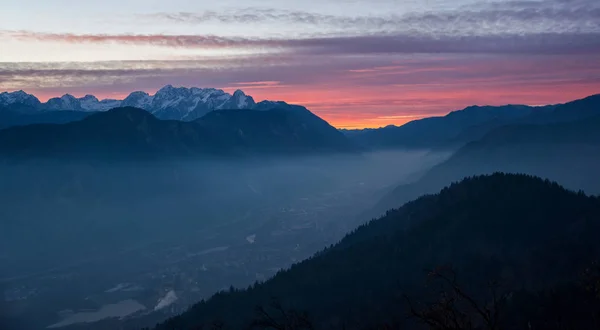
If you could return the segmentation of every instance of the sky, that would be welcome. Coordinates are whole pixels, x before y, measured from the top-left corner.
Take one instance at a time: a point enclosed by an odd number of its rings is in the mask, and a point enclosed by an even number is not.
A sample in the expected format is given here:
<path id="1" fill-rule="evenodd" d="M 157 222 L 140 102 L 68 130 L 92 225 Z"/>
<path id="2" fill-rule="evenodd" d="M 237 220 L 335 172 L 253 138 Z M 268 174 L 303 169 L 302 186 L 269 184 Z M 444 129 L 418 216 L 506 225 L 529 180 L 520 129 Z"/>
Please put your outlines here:
<path id="1" fill-rule="evenodd" d="M 43 100 L 68 93 L 78 96 L 93 94 L 100 98 L 123 98 L 133 91 L 142 90 L 152 94 L 165 85 L 221 88 L 229 92 L 240 88 L 257 100 L 280 100 L 305 106 L 338 128 L 379 127 L 446 113 L 472 105 L 530 104 L 535 105 L 565 102 L 600 92 L 600 0 L 294 0 L 168 0 L 114 0 L 92 1 L 68 0 L 0 0 L 0 91 L 25 90 Z"/>

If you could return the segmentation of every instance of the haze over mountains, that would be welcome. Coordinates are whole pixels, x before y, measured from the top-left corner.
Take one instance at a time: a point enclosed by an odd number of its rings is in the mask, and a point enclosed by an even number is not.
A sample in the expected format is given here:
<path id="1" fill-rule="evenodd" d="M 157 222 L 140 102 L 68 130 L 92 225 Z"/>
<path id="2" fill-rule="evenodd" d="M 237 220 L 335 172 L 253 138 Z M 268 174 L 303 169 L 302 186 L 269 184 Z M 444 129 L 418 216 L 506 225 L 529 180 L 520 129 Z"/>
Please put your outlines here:
<path id="1" fill-rule="evenodd" d="M 2 2 L 0 13 L 0 330 L 600 330 L 600 0 L 226 0 L 222 1 L 160 0 L 15 0 Z"/>
<path id="2" fill-rule="evenodd" d="M 256 283 L 245 289 L 224 291 L 191 307 L 188 311 L 159 325 L 155 329 L 174 330 L 191 329 L 221 322 L 227 327 L 242 329 L 254 325 L 268 325 L 261 329 L 288 329 L 452 329 L 473 329 L 469 324 L 481 324 L 481 329 L 560 329 L 565 326 L 570 329 L 593 329 L 600 300 L 584 288 L 598 277 L 584 279 L 581 274 L 592 265 L 600 253 L 600 244 L 593 233 L 600 232 L 600 199 L 568 191 L 555 183 L 524 175 L 496 174 L 468 178 L 447 187 L 433 195 L 423 196 L 349 233 L 340 242 L 289 268 L 281 271 L 265 283 Z M 423 312 L 424 318 L 409 317 L 411 308 Z M 277 297 L 281 307 L 271 304 L 272 297 Z M 447 326 L 430 326 L 425 320 Z M 449 278 L 445 284 L 442 276 Z"/>
<path id="3" fill-rule="evenodd" d="M 599 143 L 600 120 L 600 94 L 562 104 L 535 107 L 522 105 L 490 106 L 471 106 L 444 116 L 416 120 L 399 127 L 391 126 L 378 129 L 352 130 L 337 130 L 304 107 L 269 101 L 257 102 L 239 90 L 232 95 L 216 89 L 178 88 L 167 85 L 152 96 L 142 92 L 135 92 L 118 104 L 127 106 L 105 110 L 102 105 L 114 105 L 116 101 L 99 101 L 90 95 L 77 100 L 67 95 L 41 103 L 33 96 L 20 91 L 0 94 L 4 107 L 0 109 L 0 117 L 7 126 L 12 121 L 24 125 L 0 130 L 0 156 L 12 158 L 67 157 L 101 158 L 172 157 L 210 155 L 290 154 L 356 152 L 384 149 L 448 150 L 457 152 L 446 162 L 436 167 L 421 179 L 421 188 L 401 200 L 407 200 L 470 174 L 482 174 L 500 171 L 527 173 L 559 180 L 569 188 L 596 192 L 594 180 L 586 179 L 598 161 L 595 157 Z M 562 170 L 566 165 L 579 170 L 568 172 Z M 45 121 L 57 124 L 27 125 Z"/>
<path id="4" fill-rule="evenodd" d="M 495 173 L 493 172 L 524 173 L 558 181 L 569 189 L 580 190 L 593 194 L 600 194 L 600 181 L 597 174 L 600 163 L 600 94 L 560 105 L 543 107 L 537 112 L 530 113 L 531 108 L 526 110 L 527 115 L 507 120 L 493 119 L 478 126 L 468 126 L 461 131 L 452 126 L 454 121 L 446 117 L 462 115 L 457 113 L 434 120 L 448 123 L 453 133 L 442 138 L 438 135 L 430 145 L 431 148 L 446 148 L 452 144 L 458 147 L 449 159 L 424 172 L 422 177 L 409 184 L 403 184 L 390 191 L 372 210 L 360 215 L 364 217 L 377 216 L 391 208 L 400 206 L 404 203 L 424 194 L 434 193 L 448 184 L 468 176 Z M 395 131 L 401 135 L 403 131 L 401 126 Z M 414 125 L 425 125 L 416 121 Z"/>
<path id="5" fill-rule="evenodd" d="M 569 192 L 554 184 L 527 176 L 499 174 L 471 179 L 443 188 L 466 177 L 497 172 L 523 173 L 560 182 L 565 188 L 600 194 L 600 94 L 563 104 L 535 107 L 520 105 L 467 107 L 444 116 L 414 121 L 402 126 L 358 131 L 338 130 L 303 106 L 271 101 L 257 102 L 239 91 L 231 95 L 211 89 L 165 87 L 153 96 L 138 91 L 121 101 L 64 97 L 43 103 L 23 92 L 1 93 L 0 129 L 0 190 L 6 204 L 0 211 L 0 258 L 7 267 L 1 271 L 0 284 L 9 297 L 0 307 L 8 312 L 0 318 L 9 328 L 61 326 L 71 329 L 138 328 L 165 321 L 202 299 L 206 300 L 158 328 L 185 329 L 221 318 L 236 329 L 252 321 L 255 304 L 269 305 L 271 296 L 277 296 L 286 307 L 308 311 L 317 329 L 331 325 L 362 330 L 359 320 L 373 323 L 399 321 L 393 309 L 407 306 L 394 304 L 392 294 L 410 293 L 420 297 L 433 297 L 417 288 L 421 269 L 452 261 L 474 284 L 501 275 L 509 278 L 522 299 L 509 305 L 517 310 L 539 302 L 530 296 L 567 282 L 570 292 L 595 309 L 596 302 L 572 284 L 579 271 L 600 255 L 592 237 L 597 231 L 597 198 Z M 513 312 L 508 319 L 522 329 L 519 317 L 527 317 L 544 329 L 544 313 Z M 358 229 L 335 246 L 311 257 L 315 252 L 340 240 L 347 232 L 384 213 L 384 217 Z M 246 287 L 256 281 L 262 282 L 245 291 L 233 289 L 209 299 L 214 293 L 229 286 Z M 567 244 L 557 257 L 551 238 Z M 587 326 L 590 319 L 568 316 L 570 320 Z M 400 280 L 403 290 L 389 290 L 394 280 Z M 565 265 L 566 272 L 550 267 L 555 261 Z M 332 298 L 317 301 L 316 295 L 324 293 Z M 548 286 L 531 285 L 541 278 Z M 105 311 L 119 306 L 119 315 Z M 540 270 L 531 270 L 522 265 L 534 265 Z M 480 299 L 486 292 L 475 289 Z"/>

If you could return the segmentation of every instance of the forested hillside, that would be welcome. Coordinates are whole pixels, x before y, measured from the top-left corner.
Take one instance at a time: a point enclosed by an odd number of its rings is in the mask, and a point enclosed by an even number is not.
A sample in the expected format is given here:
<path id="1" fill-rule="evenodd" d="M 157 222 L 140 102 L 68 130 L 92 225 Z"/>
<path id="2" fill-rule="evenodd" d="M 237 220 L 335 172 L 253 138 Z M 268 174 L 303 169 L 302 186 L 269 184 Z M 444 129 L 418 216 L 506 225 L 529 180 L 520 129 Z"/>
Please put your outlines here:
<path id="1" fill-rule="evenodd" d="M 199 329 L 203 326 L 237 330 L 251 327 L 262 329 L 352 329 L 375 328 L 488 329 L 597 329 L 600 309 L 596 294 L 599 287 L 596 261 L 600 255 L 600 199 L 566 190 L 556 183 L 529 176 L 497 173 L 493 175 L 467 178 L 442 190 L 437 194 L 422 197 L 362 226 L 346 236 L 342 241 L 307 260 L 278 273 L 274 278 L 242 290 L 232 289 L 197 304 L 185 313 L 157 326 L 157 329 Z"/>

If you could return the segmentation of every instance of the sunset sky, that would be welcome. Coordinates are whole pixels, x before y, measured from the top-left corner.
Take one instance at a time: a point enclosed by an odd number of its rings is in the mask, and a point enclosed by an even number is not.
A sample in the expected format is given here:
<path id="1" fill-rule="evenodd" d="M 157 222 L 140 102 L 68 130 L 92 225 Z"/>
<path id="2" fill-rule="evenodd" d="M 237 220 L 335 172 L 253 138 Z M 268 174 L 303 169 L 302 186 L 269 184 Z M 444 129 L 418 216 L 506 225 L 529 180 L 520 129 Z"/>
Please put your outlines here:
<path id="1" fill-rule="evenodd" d="M 301 0 L 221 0 L 217 1 L 159 0 L 119 0 L 88 1 L 72 0 L 21 0 L 3 1 L 0 13 L 0 90 L 25 90 L 43 100 L 68 93 L 78 96 L 93 94 L 100 98 L 123 98 L 132 91 L 143 90 L 152 94 L 164 85 L 222 88 L 230 92 L 240 88 L 258 100 L 279 100 L 304 105 L 337 127 L 378 127 L 446 113 L 470 105 L 520 103 L 533 105 L 563 102 L 600 92 L 600 0 Z"/>

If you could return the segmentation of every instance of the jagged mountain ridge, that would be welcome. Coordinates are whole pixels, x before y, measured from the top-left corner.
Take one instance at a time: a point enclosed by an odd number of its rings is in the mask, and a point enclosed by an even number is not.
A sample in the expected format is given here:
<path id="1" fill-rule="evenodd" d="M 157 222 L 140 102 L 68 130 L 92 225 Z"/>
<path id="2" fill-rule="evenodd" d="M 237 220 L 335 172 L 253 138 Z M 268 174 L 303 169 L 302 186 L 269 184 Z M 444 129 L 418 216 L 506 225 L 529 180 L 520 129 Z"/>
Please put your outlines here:
<path id="1" fill-rule="evenodd" d="M 61 110 L 93 112 L 104 111 L 119 107 L 134 107 L 147 110 L 159 119 L 169 119 L 187 121 L 191 121 L 199 118 L 212 110 L 237 109 L 261 109 L 265 107 L 259 107 L 252 97 L 247 95 L 242 90 L 236 90 L 232 95 L 220 89 L 210 88 L 197 88 L 175 87 L 171 85 L 167 85 L 157 91 L 154 95 L 141 91 L 132 92 L 124 100 L 108 99 L 100 100 L 92 94 L 77 98 L 69 94 L 49 99 L 45 104 L 41 102 L 36 97 L 23 91 L 7 92 L 0 93 L 0 107 L 9 107 L 13 110 L 17 109 L 17 112 L 30 113 Z M 265 101 L 271 105 L 275 102 Z"/>
<path id="2" fill-rule="evenodd" d="M 26 105 L 36 106 L 41 103 L 36 97 L 21 90 L 20 91 L 10 92 L 4 92 L 0 93 L 0 105 L 8 105 L 18 103 Z"/>

